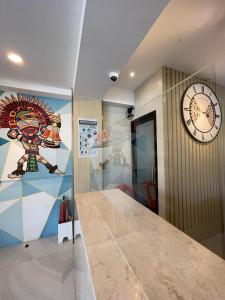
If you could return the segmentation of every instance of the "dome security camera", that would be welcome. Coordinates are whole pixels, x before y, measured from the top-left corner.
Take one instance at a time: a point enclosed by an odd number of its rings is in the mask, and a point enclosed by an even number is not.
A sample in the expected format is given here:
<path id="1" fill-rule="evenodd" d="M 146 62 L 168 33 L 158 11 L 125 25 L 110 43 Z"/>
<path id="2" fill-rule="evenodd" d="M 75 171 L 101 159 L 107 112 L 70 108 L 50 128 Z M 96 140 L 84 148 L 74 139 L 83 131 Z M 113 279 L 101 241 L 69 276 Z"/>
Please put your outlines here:
<path id="1" fill-rule="evenodd" d="M 109 73 L 109 77 L 114 83 L 118 78 L 119 74 L 116 72 L 111 72 Z"/>

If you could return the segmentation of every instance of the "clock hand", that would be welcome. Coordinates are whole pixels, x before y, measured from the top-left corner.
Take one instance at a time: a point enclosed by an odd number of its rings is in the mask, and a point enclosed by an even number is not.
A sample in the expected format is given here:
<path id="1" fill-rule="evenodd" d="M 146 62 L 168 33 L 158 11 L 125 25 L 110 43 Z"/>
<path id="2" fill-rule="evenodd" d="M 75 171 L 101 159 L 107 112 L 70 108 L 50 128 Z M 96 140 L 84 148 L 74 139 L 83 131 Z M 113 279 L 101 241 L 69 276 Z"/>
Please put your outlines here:
<path id="1" fill-rule="evenodd" d="M 203 113 L 206 114 L 207 117 L 210 117 L 213 113 L 214 115 L 213 107 L 212 109 L 212 104 L 210 103 L 207 108 L 205 112 Z"/>
<path id="2" fill-rule="evenodd" d="M 195 104 L 197 107 L 198 111 L 199 111 L 203 114 L 207 113 L 203 111 L 198 104 L 196 99 L 195 98 L 195 97 L 192 98 L 195 100 Z M 211 105 L 210 103 L 208 107 Z"/>

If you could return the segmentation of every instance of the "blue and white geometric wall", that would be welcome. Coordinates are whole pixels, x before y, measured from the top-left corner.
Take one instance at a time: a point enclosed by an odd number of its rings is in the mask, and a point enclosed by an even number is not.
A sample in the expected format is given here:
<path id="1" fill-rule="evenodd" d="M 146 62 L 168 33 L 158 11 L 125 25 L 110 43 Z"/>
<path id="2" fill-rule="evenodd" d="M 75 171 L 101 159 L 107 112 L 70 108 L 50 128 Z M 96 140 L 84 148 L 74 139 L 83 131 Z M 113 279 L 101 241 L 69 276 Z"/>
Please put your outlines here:
<path id="1" fill-rule="evenodd" d="M 44 97 L 36 97 L 48 105 L 55 114 L 60 115 L 61 121 L 60 135 L 61 141 L 60 148 L 46 148 L 40 147 L 40 154 L 53 165 L 58 165 L 58 168 L 66 174 L 61 175 L 55 174 L 50 174 L 44 165 L 40 163 L 38 164 L 39 172 L 26 172 L 20 179 L 9 179 L 8 176 L 16 168 L 18 159 L 24 155 L 24 148 L 20 141 L 15 139 L 11 139 L 7 136 L 8 128 L 0 128 L 0 247 L 2 247 L 51 235 L 57 234 L 58 217 L 60 201 L 64 194 L 68 200 L 72 200 L 72 163 L 71 159 L 72 139 L 72 129 L 71 125 L 72 111 L 71 100 L 63 100 Z M 4 99 L 6 95 L 9 97 L 12 95 L 19 97 L 15 92 L 6 91 L 1 94 L 0 99 Z"/>

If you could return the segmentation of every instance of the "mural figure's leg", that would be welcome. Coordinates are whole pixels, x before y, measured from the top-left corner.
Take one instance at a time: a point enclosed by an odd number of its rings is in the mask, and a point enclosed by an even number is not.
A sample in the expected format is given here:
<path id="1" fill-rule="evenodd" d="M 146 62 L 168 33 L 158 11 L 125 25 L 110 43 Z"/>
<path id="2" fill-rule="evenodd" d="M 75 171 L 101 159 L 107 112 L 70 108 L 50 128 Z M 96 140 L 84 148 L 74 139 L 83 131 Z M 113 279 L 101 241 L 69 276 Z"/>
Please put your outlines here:
<path id="1" fill-rule="evenodd" d="M 39 168 L 38 170 L 38 165 L 36 157 L 36 154 L 30 153 L 28 154 L 28 158 L 26 172 L 38 172 Z"/>
<path id="2" fill-rule="evenodd" d="M 26 154 L 22 156 L 17 163 L 17 169 L 10 174 L 9 173 L 8 178 L 13 179 L 17 178 L 21 178 L 25 173 L 25 171 L 23 169 L 23 165 L 28 159 L 28 154 Z"/>
<path id="3" fill-rule="evenodd" d="M 37 155 L 36 156 L 37 161 L 45 165 L 45 166 L 49 171 L 50 174 L 53 174 L 64 175 L 65 173 L 59 170 L 58 171 L 58 166 L 56 165 L 54 166 L 52 165 L 45 159 L 40 155 L 39 154 Z"/>

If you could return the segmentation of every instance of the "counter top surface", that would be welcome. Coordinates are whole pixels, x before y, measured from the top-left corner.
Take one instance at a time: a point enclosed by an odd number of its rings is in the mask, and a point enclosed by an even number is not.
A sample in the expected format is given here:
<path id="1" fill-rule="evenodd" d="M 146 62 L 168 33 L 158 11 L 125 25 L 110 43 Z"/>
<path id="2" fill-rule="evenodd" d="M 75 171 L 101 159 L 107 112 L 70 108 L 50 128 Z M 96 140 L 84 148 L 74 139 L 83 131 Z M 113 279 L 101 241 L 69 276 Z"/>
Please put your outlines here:
<path id="1" fill-rule="evenodd" d="M 97 300 L 118 299 L 124 300 L 143 299 L 197 299 L 217 299 L 225 299 L 225 261 L 155 214 L 119 190 L 115 189 L 97 192 L 77 194 L 75 198 L 82 231 L 95 294 Z"/>

